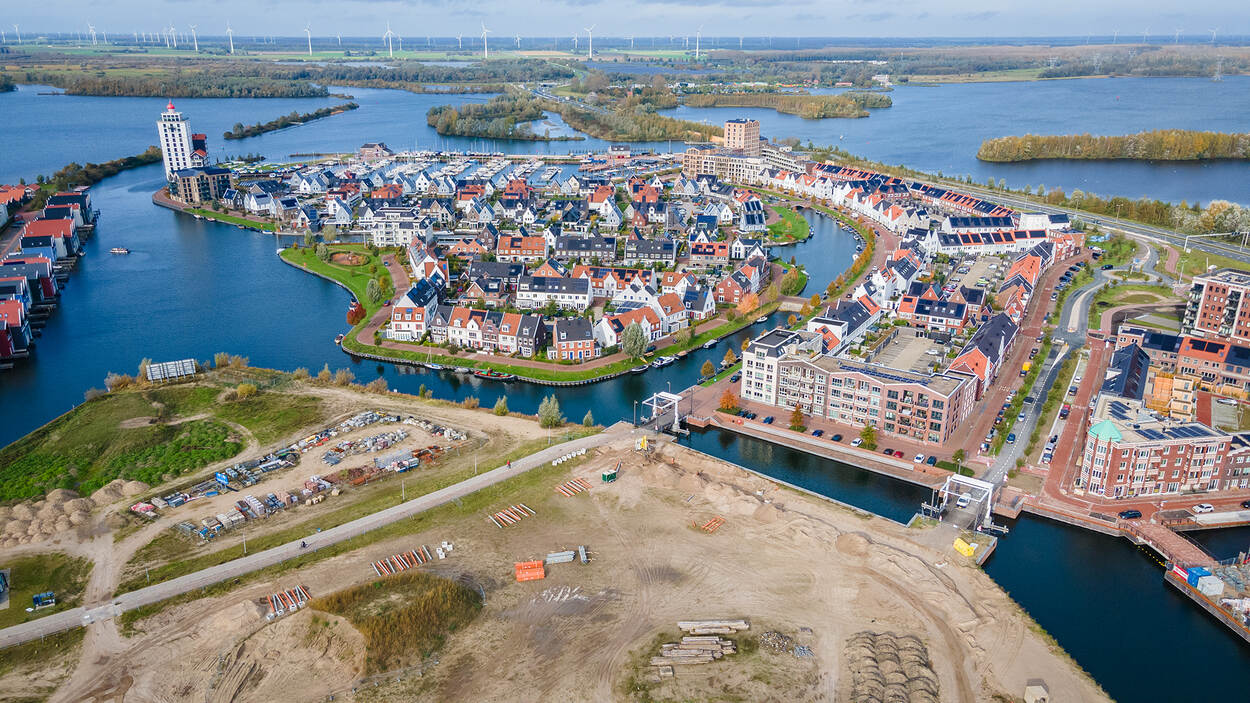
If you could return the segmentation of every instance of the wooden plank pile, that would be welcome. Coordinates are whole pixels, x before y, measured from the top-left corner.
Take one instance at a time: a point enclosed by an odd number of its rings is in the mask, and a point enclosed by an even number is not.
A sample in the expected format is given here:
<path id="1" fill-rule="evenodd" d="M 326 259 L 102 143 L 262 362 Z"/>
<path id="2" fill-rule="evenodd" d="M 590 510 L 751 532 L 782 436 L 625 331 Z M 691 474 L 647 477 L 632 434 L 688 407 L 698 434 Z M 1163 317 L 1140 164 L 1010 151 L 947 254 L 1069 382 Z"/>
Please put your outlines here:
<path id="1" fill-rule="evenodd" d="M 428 548 L 423 545 L 419 549 L 406 552 L 387 557 L 382 560 L 370 563 L 378 577 L 389 575 L 422 565 L 432 559 Z"/>
<path id="2" fill-rule="evenodd" d="M 659 655 L 650 658 L 650 664 L 659 668 L 661 677 L 673 676 L 672 666 L 697 665 L 710 663 L 730 654 L 736 654 L 736 643 L 732 640 L 721 638 L 721 634 L 732 634 L 749 629 L 749 624 L 744 620 L 704 620 L 679 622 L 678 627 L 689 634 L 682 637 L 680 642 L 662 644 Z"/>
<path id="3" fill-rule="evenodd" d="M 582 478 L 576 478 L 572 480 L 556 486 L 555 490 L 565 496 L 570 497 L 589 490 L 590 486 L 589 482 Z"/>
<path id="4" fill-rule="evenodd" d="M 267 599 L 270 610 L 266 617 L 270 619 L 280 616 L 287 612 L 293 612 L 306 604 L 310 598 L 304 586 L 297 586 L 290 589 L 285 589 L 269 595 Z"/>
<path id="5" fill-rule="evenodd" d="M 494 513 L 488 516 L 491 522 L 501 529 L 507 525 L 512 525 L 529 516 L 536 515 L 536 511 L 532 510 L 523 504 L 512 505 L 500 511 Z"/>

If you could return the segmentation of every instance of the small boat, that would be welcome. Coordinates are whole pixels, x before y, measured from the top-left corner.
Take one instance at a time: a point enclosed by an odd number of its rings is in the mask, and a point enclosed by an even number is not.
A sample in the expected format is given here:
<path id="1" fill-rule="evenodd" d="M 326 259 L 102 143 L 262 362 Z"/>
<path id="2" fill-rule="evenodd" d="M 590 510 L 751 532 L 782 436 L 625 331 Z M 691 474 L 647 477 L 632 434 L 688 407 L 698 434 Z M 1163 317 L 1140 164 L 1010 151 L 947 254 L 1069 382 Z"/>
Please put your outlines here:
<path id="1" fill-rule="evenodd" d="M 110 253 L 115 254 L 122 255 L 129 254 L 130 252 L 129 248 L 119 247 L 115 247 L 110 249 Z"/>
<path id="2" fill-rule="evenodd" d="M 631 369 L 631 373 L 638 374 L 643 373 L 648 370 L 649 366 L 650 365 L 645 364 Z"/>
<path id="3" fill-rule="evenodd" d="M 500 372 L 488 369 L 479 369 L 473 371 L 473 375 L 480 378 L 504 381 L 515 379 L 515 375 Z"/>
<path id="4" fill-rule="evenodd" d="M 444 367 L 438 364 L 434 363 L 425 363 L 424 365 L 427 369 L 434 370 L 438 371 L 443 369 Z"/>
<path id="5" fill-rule="evenodd" d="M 470 370 L 466 367 L 455 367 L 454 372 L 460 374 L 470 373 Z"/>
<path id="6" fill-rule="evenodd" d="M 335 340 L 334 340 L 336 345 L 341 345 L 344 339 L 345 339 L 345 335 L 343 334 L 340 334 L 336 335 Z"/>
<path id="7" fill-rule="evenodd" d="M 716 339 L 712 339 L 702 345 L 702 349 L 709 349 L 713 348 L 716 344 L 718 340 Z"/>
<path id="8" fill-rule="evenodd" d="M 757 324 L 761 324 L 766 322 L 767 320 L 767 316 L 760 316 L 756 321 Z"/>

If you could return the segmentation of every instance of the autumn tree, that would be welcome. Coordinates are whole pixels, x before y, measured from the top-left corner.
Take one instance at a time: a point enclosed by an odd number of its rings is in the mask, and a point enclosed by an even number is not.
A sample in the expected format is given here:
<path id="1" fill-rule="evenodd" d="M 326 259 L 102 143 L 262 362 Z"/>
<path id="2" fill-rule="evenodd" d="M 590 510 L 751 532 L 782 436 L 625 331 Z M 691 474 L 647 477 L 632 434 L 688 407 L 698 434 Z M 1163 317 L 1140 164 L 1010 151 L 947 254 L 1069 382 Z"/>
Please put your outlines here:
<path id="1" fill-rule="evenodd" d="M 730 388 L 726 388 L 721 397 L 719 405 L 720 410 L 729 413 L 736 413 L 739 408 L 739 398 Z"/>
<path id="2" fill-rule="evenodd" d="M 715 367 L 712 362 L 709 360 L 705 361 L 701 368 L 701 375 L 705 377 L 709 377 L 714 375 L 716 371 Z"/>
<path id="3" fill-rule="evenodd" d="M 791 414 L 790 421 L 790 429 L 796 431 L 802 432 L 806 430 L 805 420 L 805 416 L 800 405 L 796 403 Z"/>
<path id="4" fill-rule="evenodd" d="M 733 349 L 727 349 L 723 359 L 726 365 L 731 365 L 737 362 L 738 358 Z"/>

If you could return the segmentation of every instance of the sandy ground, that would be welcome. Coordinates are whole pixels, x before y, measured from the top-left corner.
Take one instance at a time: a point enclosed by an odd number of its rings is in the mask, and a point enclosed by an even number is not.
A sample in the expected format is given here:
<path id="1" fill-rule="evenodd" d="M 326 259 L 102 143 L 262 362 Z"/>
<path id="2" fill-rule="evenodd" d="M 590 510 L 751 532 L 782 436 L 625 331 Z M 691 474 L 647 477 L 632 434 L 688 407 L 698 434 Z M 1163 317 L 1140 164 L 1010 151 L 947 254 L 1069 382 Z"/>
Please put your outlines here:
<path id="1" fill-rule="evenodd" d="M 999 587 L 950 547 L 953 534 L 941 528 L 910 529 L 812 498 L 685 449 L 667 446 L 654 458 L 620 446 L 604 448 L 548 487 L 518 495 L 539 514 L 501 531 L 478 513 L 451 518 L 419 533 L 377 544 L 284 575 L 279 583 L 252 584 L 228 595 L 175 607 L 141 623 L 142 634 L 126 640 L 89 628 L 87 655 L 53 701 L 295 700 L 430 701 L 465 700 L 617 700 L 646 695 L 659 699 L 848 700 L 851 682 L 846 643 L 859 632 L 916 636 L 926 649 L 944 701 L 993 700 L 996 694 L 1019 697 L 1028 678 L 1044 678 L 1055 701 L 1105 701 L 1107 696 L 1030 628 L 1030 622 Z M 446 539 L 457 544 L 449 558 L 424 567 L 447 577 L 469 576 L 485 592 L 485 607 L 473 624 L 451 635 L 437 656 L 355 693 L 363 655 L 360 637 L 347 623 L 308 610 L 267 623 L 254 601 L 279 587 L 303 584 L 316 596 L 374 578 L 369 561 L 423 544 L 434 546 Z M 765 650 L 745 651 L 704 667 L 680 667 L 675 678 L 660 681 L 645 663 L 660 641 L 674 641 L 678 619 L 748 618 L 753 638 L 773 629 L 813 648 L 810 660 Z M 584 544 L 592 551 L 591 564 L 554 564 L 543 581 L 514 583 L 512 563 Z M 593 490 L 571 498 L 553 492 L 554 484 L 575 475 L 589 479 Z M 692 526 L 718 514 L 727 522 L 712 535 Z M 601 485 L 598 473 L 623 461 L 621 480 Z"/>

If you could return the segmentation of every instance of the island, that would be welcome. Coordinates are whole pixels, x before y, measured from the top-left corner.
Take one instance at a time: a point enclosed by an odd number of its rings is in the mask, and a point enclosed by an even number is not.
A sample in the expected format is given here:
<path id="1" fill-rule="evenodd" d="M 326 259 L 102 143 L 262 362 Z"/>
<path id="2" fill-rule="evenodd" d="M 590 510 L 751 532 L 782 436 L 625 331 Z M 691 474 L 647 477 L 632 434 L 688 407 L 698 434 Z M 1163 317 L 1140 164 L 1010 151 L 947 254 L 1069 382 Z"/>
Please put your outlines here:
<path id="1" fill-rule="evenodd" d="M 231 130 L 223 133 L 223 138 L 227 140 L 236 140 L 256 136 L 288 127 L 301 124 L 358 109 L 359 105 L 355 101 L 320 109 L 307 113 L 299 113 L 294 111 L 287 115 L 282 116 L 264 123 L 257 123 L 246 127 L 241 123 L 236 123 Z"/>
<path id="2" fill-rule="evenodd" d="M 1020 162 L 1036 160 L 1132 160 L 1187 161 L 1223 159 L 1250 160 L 1250 134 L 1181 130 L 1156 130 L 1121 136 L 1069 135 L 1032 135 L 1000 137 L 984 141 L 978 150 L 977 159 L 991 162 Z"/>

